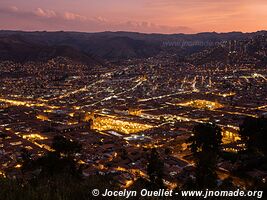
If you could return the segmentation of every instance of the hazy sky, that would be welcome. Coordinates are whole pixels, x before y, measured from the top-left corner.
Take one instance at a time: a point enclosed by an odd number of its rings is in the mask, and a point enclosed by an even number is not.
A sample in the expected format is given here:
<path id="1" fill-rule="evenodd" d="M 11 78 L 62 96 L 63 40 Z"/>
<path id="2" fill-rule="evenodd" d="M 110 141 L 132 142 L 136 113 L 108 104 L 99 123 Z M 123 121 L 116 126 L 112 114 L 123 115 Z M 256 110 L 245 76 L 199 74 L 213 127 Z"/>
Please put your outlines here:
<path id="1" fill-rule="evenodd" d="M 212 31 L 221 32 L 238 31 L 249 32 L 267 29 L 267 0 L 0 0 L 0 29 L 25 30 L 44 30 L 53 31 L 58 30 L 96 32 L 101 31 L 129 31 L 167 33 L 190 33 Z"/>

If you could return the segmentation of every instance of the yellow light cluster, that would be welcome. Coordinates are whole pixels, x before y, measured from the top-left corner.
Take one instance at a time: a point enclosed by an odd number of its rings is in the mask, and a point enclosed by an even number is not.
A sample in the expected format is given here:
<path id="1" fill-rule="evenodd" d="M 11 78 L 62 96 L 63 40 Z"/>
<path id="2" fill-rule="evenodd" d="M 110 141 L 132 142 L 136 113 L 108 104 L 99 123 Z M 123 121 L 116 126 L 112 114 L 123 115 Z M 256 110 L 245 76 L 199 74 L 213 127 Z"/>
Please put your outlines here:
<path id="1" fill-rule="evenodd" d="M 74 117 L 75 113 L 69 113 L 70 118 L 71 117 Z"/>
<path id="2" fill-rule="evenodd" d="M 163 147 L 162 143 L 161 145 L 152 144 L 148 144 L 146 145 L 142 145 L 143 148 L 150 149 Z"/>
<path id="3" fill-rule="evenodd" d="M 8 99 L 0 98 L 0 101 L 11 104 L 11 105 L 18 106 L 34 107 L 47 107 L 51 109 L 55 109 L 60 107 L 57 106 L 50 106 L 43 103 L 36 103 L 28 101 L 26 101 L 12 100 Z"/>
<path id="4" fill-rule="evenodd" d="M 75 125 L 79 123 L 76 121 L 70 121 L 66 123 L 68 124 L 66 125 Z"/>
<path id="5" fill-rule="evenodd" d="M 223 105 L 219 103 L 205 100 L 195 100 L 187 102 L 183 103 L 179 103 L 175 105 L 187 107 L 192 107 L 196 108 L 203 109 L 213 110 L 218 109 L 223 107 Z"/>
<path id="6" fill-rule="evenodd" d="M 224 148 L 225 153 L 226 152 L 233 153 L 237 153 L 239 151 L 237 149 L 233 148 Z"/>
<path id="7" fill-rule="evenodd" d="M 22 165 L 20 164 L 16 164 L 18 165 L 14 166 L 14 168 L 18 169 L 22 167 Z"/>
<path id="8" fill-rule="evenodd" d="M 148 175 L 141 170 L 137 169 L 128 169 L 118 166 L 119 167 L 115 168 L 116 171 L 120 171 L 127 172 L 137 175 L 137 173 L 139 177 L 140 176 L 144 178 L 148 178 Z"/>
<path id="9" fill-rule="evenodd" d="M 237 131 L 224 130 L 223 128 L 222 134 L 223 138 L 222 139 L 223 144 L 227 144 L 235 142 L 242 140 L 241 139 Z"/>
<path id="10" fill-rule="evenodd" d="M 211 93 L 213 94 L 224 97 L 228 97 L 236 95 L 236 93 L 234 92 L 231 92 L 227 93 Z"/>
<path id="11" fill-rule="evenodd" d="M 97 130 L 100 131 L 113 130 L 121 133 L 128 134 L 132 134 L 143 131 L 149 129 L 150 129 L 154 126 L 150 125 L 133 122 L 125 121 L 114 118 L 106 117 L 97 117 L 93 122 L 92 128 Z"/>
<path id="12" fill-rule="evenodd" d="M 221 94 L 221 96 L 226 97 L 228 97 L 236 95 L 236 93 L 232 92 L 228 93 Z"/>
<path id="13" fill-rule="evenodd" d="M 0 178 L 1 176 L 5 178 L 6 178 L 6 176 L 4 172 L 2 171 L 0 171 Z"/>
<path id="14" fill-rule="evenodd" d="M 134 181 L 132 180 L 127 180 L 125 183 L 124 189 L 125 188 L 129 188 L 132 184 L 133 186 Z"/>
<path id="15" fill-rule="evenodd" d="M 129 109 L 128 112 L 130 115 L 139 116 L 142 114 L 142 110 L 136 109 Z"/>
<path id="16" fill-rule="evenodd" d="M 86 112 L 83 119 L 84 122 L 87 122 L 94 119 L 94 112 L 89 113 L 87 112 Z"/>
<path id="17" fill-rule="evenodd" d="M 44 137 L 38 134 L 28 134 L 30 135 L 25 135 L 21 136 L 24 138 L 22 139 L 35 140 L 44 140 L 48 138 L 46 137 Z"/>
<path id="18" fill-rule="evenodd" d="M 39 114 L 39 115 L 36 116 L 36 118 L 41 120 L 44 121 L 48 121 L 49 119 L 47 116 Z"/>
<path id="19" fill-rule="evenodd" d="M 45 113 L 52 113 L 54 111 L 52 110 L 47 109 L 49 110 L 44 110 Z"/>
<path id="20" fill-rule="evenodd" d="M 73 108 L 76 110 L 78 110 L 82 107 L 78 106 L 75 106 Z"/>

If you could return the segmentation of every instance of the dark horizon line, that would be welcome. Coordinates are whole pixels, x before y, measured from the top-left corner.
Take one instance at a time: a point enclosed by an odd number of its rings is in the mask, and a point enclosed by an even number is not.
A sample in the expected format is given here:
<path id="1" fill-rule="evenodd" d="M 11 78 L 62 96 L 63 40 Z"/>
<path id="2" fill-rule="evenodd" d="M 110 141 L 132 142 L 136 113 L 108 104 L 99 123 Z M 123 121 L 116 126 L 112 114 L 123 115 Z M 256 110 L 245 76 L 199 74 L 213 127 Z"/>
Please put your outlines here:
<path id="1" fill-rule="evenodd" d="M 15 32 L 34 33 L 62 33 L 60 32 L 67 33 L 78 33 L 89 34 L 108 33 L 130 33 L 148 35 L 191 35 L 206 34 L 210 33 L 217 34 L 225 34 L 234 33 L 249 34 L 263 32 L 267 32 L 267 28 L 266 30 L 260 30 L 249 32 L 238 31 L 222 32 L 218 32 L 214 31 L 210 32 L 209 31 L 205 32 L 189 33 L 149 33 L 133 31 L 99 31 L 93 32 L 87 31 L 89 32 L 81 31 L 73 31 L 57 30 L 53 31 L 43 30 L 24 30 L 0 29 L 0 32 Z"/>

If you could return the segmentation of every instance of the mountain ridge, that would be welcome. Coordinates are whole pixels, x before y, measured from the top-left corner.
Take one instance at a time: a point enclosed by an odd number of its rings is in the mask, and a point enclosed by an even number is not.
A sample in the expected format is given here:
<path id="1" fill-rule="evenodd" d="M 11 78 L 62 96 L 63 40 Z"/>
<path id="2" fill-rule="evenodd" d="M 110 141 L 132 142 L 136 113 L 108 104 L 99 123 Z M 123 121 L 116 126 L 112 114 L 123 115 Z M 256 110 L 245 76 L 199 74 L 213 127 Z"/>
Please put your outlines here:
<path id="1" fill-rule="evenodd" d="M 102 63 L 105 61 L 136 58 L 146 58 L 155 56 L 163 52 L 175 53 L 180 56 L 181 52 L 186 55 L 207 49 L 208 47 L 200 43 L 217 43 L 235 40 L 243 40 L 262 35 L 267 35 L 267 31 L 261 31 L 249 33 L 235 32 L 224 33 L 208 32 L 193 34 L 153 34 L 133 32 L 123 32 L 125 31 L 113 32 L 108 31 L 106 32 L 91 33 L 81 32 L 69 32 L 59 31 L 55 32 L 39 31 L 26 32 L 22 31 L 18 31 L 0 30 L 0 58 L 12 58 L 12 56 L 19 60 L 27 59 L 27 57 L 31 57 L 34 59 L 39 57 L 36 51 L 50 58 L 57 56 L 65 56 L 88 63 Z M 199 43 L 199 45 L 186 46 L 182 46 L 183 43 L 195 44 Z M 163 46 L 166 42 L 170 44 L 175 44 L 172 46 Z M 24 46 L 19 46 L 19 41 L 23 41 Z M 9 44 L 2 39 L 5 38 L 10 40 Z M 18 58 L 14 55 L 14 51 L 18 53 Z M 34 52 L 30 51 L 31 47 L 36 50 Z M 28 49 L 28 51 L 23 51 L 24 48 Z M 17 47 L 13 47 L 13 45 L 18 45 Z"/>

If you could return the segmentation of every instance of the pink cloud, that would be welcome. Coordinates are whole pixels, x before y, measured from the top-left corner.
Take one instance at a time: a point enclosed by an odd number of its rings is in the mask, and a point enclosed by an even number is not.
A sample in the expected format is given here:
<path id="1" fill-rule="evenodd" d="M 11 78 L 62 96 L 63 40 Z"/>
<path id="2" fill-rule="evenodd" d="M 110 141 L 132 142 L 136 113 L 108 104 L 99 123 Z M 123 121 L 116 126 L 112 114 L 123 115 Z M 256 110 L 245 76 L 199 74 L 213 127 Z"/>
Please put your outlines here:
<path id="1" fill-rule="evenodd" d="M 16 6 L 11 6 L 10 9 L 11 11 L 16 12 L 19 10 Z"/>
<path id="2" fill-rule="evenodd" d="M 187 33 L 207 31 L 216 31 L 220 32 L 235 31 L 254 31 L 267 28 L 267 0 L 226 0 L 222 1 L 208 0 L 139 0 L 132 1 L 122 0 L 97 0 L 83 1 L 79 0 L 73 1 L 55 1 L 51 0 L 43 1 L 39 0 L 22 2 L 18 0 L 9 0 L 17 3 L 11 7 L 0 7 L 0 27 L 17 28 L 22 28 L 26 26 L 34 30 L 42 29 L 43 30 L 57 30 L 90 31 L 122 30 L 126 31 L 151 32 L 172 33 L 183 32 Z M 8 6 L 8 0 L 5 0 L 2 5 Z M 34 6 L 38 9 L 33 10 Z"/>
<path id="3" fill-rule="evenodd" d="M 0 15 L 8 15 L 14 18 L 17 22 L 15 30 L 21 27 L 24 28 L 25 26 L 25 21 L 27 21 L 27 29 L 33 30 L 37 30 L 41 28 L 47 30 L 58 30 L 81 31 L 89 32 L 110 31 L 128 31 L 141 32 L 152 33 L 150 32 L 158 33 L 163 32 L 161 33 L 193 32 L 190 28 L 183 26 L 169 26 L 152 23 L 148 21 L 137 21 L 131 20 L 121 21 L 109 20 L 101 16 L 91 17 L 90 18 L 76 13 L 67 11 L 63 12 L 56 12 L 55 10 L 39 8 L 33 11 L 24 11 L 19 9 L 9 8 L 0 8 Z M 0 24 L 6 22 L 2 21 L 0 17 Z M 21 20 L 16 20 L 18 18 Z"/>
<path id="4" fill-rule="evenodd" d="M 87 20 L 87 17 L 74 13 L 70 12 L 66 12 L 63 14 L 63 18 L 67 20 L 79 20 L 83 21 Z"/>
<path id="5" fill-rule="evenodd" d="M 38 9 L 33 13 L 40 17 L 50 18 L 55 17 L 57 16 L 56 12 L 53 10 L 44 9 L 40 8 L 36 8 Z"/>

